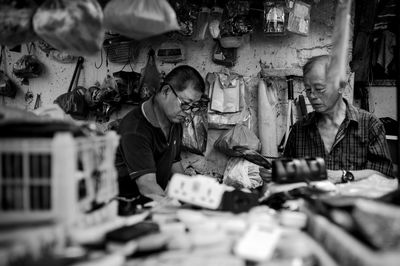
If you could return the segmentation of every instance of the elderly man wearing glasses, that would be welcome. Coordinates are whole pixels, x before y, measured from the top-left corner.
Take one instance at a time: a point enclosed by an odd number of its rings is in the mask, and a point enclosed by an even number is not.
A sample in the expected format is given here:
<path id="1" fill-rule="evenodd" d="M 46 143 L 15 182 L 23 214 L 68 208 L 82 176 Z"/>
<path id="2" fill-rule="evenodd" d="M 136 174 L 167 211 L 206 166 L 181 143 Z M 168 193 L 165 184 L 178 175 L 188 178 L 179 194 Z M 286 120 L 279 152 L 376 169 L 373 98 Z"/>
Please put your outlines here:
<path id="1" fill-rule="evenodd" d="M 182 133 L 182 122 L 189 121 L 195 113 L 207 107 L 207 97 L 202 96 L 205 90 L 205 84 L 199 72 L 190 66 L 184 65 L 175 68 L 167 75 L 155 95 L 145 102 L 138 108 L 131 111 L 121 120 L 118 131 L 121 137 L 116 156 L 116 167 L 118 171 L 120 203 L 119 213 L 124 212 L 128 202 L 142 203 L 149 200 L 161 201 L 165 198 L 165 190 L 172 174 L 178 172 L 183 173 L 180 156 Z M 125 203 L 125 207 L 121 207 Z"/>
<path id="2" fill-rule="evenodd" d="M 331 57 L 327 55 L 310 58 L 303 68 L 305 91 L 314 111 L 307 116 L 304 120 L 296 123 L 291 130 L 284 152 L 284 156 L 297 158 L 306 157 L 324 157 L 328 172 L 328 179 L 335 183 L 341 183 L 353 181 L 359 181 L 374 176 L 378 179 L 393 178 L 392 162 L 386 140 L 384 127 L 380 120 L 370 113 L 355 107 L 342 96 L 345 83 L 338 88 L 327 86 L 326 77 L 327 70 Z"/>

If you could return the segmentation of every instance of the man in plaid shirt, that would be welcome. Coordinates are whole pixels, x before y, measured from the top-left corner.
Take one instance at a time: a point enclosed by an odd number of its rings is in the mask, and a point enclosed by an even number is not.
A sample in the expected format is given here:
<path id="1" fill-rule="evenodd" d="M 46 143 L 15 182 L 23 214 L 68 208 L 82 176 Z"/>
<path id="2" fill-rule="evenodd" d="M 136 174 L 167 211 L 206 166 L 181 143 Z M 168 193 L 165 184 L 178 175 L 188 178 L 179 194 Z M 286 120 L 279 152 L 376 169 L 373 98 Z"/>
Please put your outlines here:
<path id="1" fill-rule="evenodd" d="M 303 120 L 298 122 L 292 127 L 284 152 L 284 156 L 293 158 L 308 157 L 321 157 L 325 159 L 329 180 L 336 183 L 365 179 L 375 174 L 383 178 L 393 178 L 392 162 L 386 140 L 384 127 L 378 118 L 368 112 L 356 108 L 341 96 L 344 89 L 343 83 L 338 89 L 326 85 L 326 73 L 330 60 L 330 56 L 322 55 L 310 59 L 303 68 L 305 91 L 314 111 L 306 116 Z"/>

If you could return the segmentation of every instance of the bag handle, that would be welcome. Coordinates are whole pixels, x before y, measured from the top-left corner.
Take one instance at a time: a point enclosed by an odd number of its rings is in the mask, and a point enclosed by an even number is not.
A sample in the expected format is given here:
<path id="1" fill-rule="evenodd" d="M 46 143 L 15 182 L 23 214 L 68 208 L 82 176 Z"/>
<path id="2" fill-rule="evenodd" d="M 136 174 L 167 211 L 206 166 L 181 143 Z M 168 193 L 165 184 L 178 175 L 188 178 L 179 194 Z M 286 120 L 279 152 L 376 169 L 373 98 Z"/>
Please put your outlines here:
<path id="1" fill-rule="evenodd" d="M 77 60 L 76 66 L 74 72 L 69 86 L 68 91 L 69 92 L 78 85 L 77 84 L 77 83 L 79 79 L 80 71 L 81 71 L 84 60 L 85 59 L 81 56 L 79 56 Z"/>

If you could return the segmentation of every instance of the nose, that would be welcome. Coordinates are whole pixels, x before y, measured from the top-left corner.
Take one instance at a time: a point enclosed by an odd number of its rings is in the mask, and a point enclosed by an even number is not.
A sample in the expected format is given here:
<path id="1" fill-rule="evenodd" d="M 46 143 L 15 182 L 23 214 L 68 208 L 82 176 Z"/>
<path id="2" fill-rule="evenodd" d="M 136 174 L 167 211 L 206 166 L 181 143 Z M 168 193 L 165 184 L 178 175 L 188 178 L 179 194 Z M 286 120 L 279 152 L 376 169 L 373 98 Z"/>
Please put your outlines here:
<path id="1" fill-rule="evenodd" d="M 317 96 L 317 92 L 316 94 L 315 90 L 312 89 L 308 92 L 306 92 L 308 98 L 310 99 L 314 99 L 318 98 Z"/>

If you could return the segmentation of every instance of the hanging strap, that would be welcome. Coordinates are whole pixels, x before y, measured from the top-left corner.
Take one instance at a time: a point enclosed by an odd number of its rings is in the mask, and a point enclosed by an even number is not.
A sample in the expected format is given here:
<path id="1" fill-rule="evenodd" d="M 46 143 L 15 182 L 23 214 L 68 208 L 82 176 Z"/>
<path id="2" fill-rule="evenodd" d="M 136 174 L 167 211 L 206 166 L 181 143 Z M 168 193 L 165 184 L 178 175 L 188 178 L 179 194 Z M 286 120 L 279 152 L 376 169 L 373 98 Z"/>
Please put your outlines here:
<path id="1" fill-rule="evenodd" d="M 69 86 L 68 91 L 69 92 L 74 88 L 75 88 L 79 79 L 80 71 L 81 71 L 84 60 L 84 58 L 80 56 L 78 58 L 74 72 Z"/>

